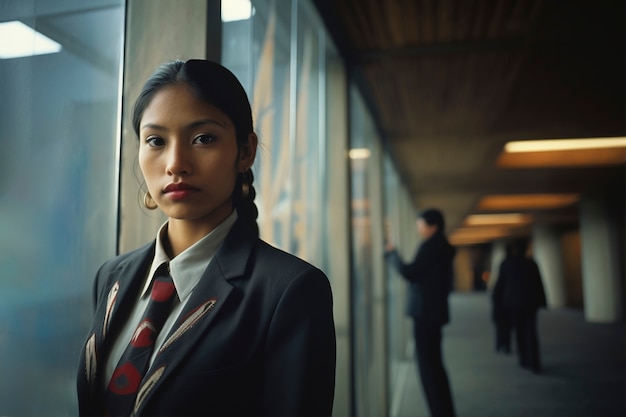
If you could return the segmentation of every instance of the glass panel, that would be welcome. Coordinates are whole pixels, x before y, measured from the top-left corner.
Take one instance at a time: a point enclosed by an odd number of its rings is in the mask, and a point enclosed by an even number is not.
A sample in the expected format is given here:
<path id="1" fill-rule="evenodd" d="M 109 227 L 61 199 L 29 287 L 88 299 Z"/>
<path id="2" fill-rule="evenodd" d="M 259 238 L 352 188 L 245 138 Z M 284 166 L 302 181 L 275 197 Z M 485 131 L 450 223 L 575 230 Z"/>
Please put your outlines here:
<path id="1" fill-rule="evenodd" d="M 269 242 L 288 251 L 292 251 L 292 232 L 294 203 L 292 169 L 294 141 L 295 110 L 293 110 L 295 92 L 291 88 L 293 78 L 291 56 L 291 13 L 290 6 L 285 4 L 279 8 L 275 6 L 275 2 L 254 2 L 265 3 L 267 21 L 255 20 L 255 28 L 263 29 L 262 43 L 258 49 L 259 53 L 254 60 L 256 68 L 253 106 L 256 117 L 256 126 L 264 146 L 255 167 L 257 173 L 259 192 L 257 199 L 260 214 L 259 221 L 262 237 Z"/>
<path id="2" fill-rule="evenodd" d="M 259 0 L 253 2 L 253 18 L 223 23 L 223 64 L 234 72 L 243 83 L 251 100 L 256 131 L 259 137 L 260 144 L 253 170 L 256 177 L 254 185 L 257 191 L 256 203 L 259 210 L 259 224 L 262 236 L 265 240 L 286 250 L 291 251 L 293 196 L 289 191 L 292 187 L 290 168 L 293 157 L 293 130 L 295 113 L 292 109 L 293 96 L 290 87 L 292 83 L 291 47 L 291 10 L 290 3 L 281 3 L 279 8 L 273 1 Z"/>
<path id="3" fill-rule="evenodd" d="M 291 249 L 293 253 L 320 266 L 323 259 L 323 241 L 325 210 L 323 210 L 324 184 L 323 166 L 324 162 L 325 137 L 321 135 L 320 124 L 324 119 L 325 114 L 321 113 L 319 104 L 323 94 L 320 90 L 320 85 L 323 81 L 324 69 L 320 67 L 319 25 L 309 9 L 304 2 L 300 2 L 298 7 L 297 28 L 297 49 L 295 54 L 297 75 L 295 92 L 296 106 L 294 138 L 294 154 L 292 164 L 293 195 L 294 203 L 292 218 L 292 240 Z"/>
<path id="4" fill-rule="evenodd" d="M 320 209 L 324 214 L 323 226 L 324 234 L 320 245 L 323 251 L 323 261 L 319 266 L 328 274 L 333 290 L 334 314 L 337 343 L 336 385 L 333 412 L 334 416 L 345 416 L 354 415 L 351 409 L 351 382 L 350 378 L 352 373 L 350 325 L 350 263 L 349 189 L 347 161 L 348 136 L 347 132 L 348 118 L 347 93 L 345 74 L 342 61 L 326 36 L 326 51 L 325 99 L 320 102 L 323 109 L 320 114 L 325 114 L 323 125 L 325 132 L 325 166 L 323 170 L 324 197 Z"/>
<path id="5" fill-rule="evenodd" d="M 351 136 L 351 157 L 352 257 L 353 261 L 352 282 L 352 298 L 355 366 L 354 373 L 356 415 L 365 416 L 378 416 L 387 414 L 386 338 L 384 299 L 385 288 L 384 279 L 382 216 L 381 158 L 380 141 L 362 98 L 354 87 L 351 91 L 351 112 L 350 116 Z"/>
<path id="6" fill-rule="evenodd" d="M 412 334 L 411 321 L 405 314 L 408 285 L 392 264 L 388 262 L 386 272 L 387 344 L 390 391 L 394 400 L 402 397 L 393 394 L 403 390 L 406 383 L 407 368 L 411 370 L 411 375 L 415 372 L 414 349 Z M 417 236 L 415 228 L 415 214 L 409 195 L 403 185 L 392 161 L 387 154 L 384 161 L 385 219 L 385 228 L 390 237 L 405 260 L 412 259 L 417 242 Z M 392 409 L 397 409 L 401 404 L 391 404 Z"/>
<path id="7" fill-rule="evenodd" d="M 309 261 L 327 273 L 333 287 L 338 351 L 338 364 L 334 410 L 337 415 L 349 415 L 350 392 L 349 265 L 349 232 L 347 204 L 348 184 L 346 165 L 347 131 L 347 100 L 343 67 L 336 51 L 329 41 L 310 1 L 277 2 L 269 0 L 255 0 L 251 18 L 223 22 L 222 62 L 240 78 L 251 99 L 256 130 L 261 142 L 254 168 L 261 237 L 268 242 Z"/>
<path id="8" fill-rule="evenodd" d="M 324 172 L 326 145 L 322 133 L 325 111 L 320 104 L 324 96 L 325 70 L 321 56 L 324 51 L 320 46 L 320 24 L 308 3 L 301 2 L 294 17 L 290 4 L 282 3 L 278 7 L 274 1 L 253 1 L 254 13 L 251 19 L 224 22 L 222 62 L 239 77 L 250 95 L 256 127 L 261 144 L 254 168 L 256 176 L 255 187 L 258 191 L 256 202 L 259 209 L 259 222 L 262 238 L 285 250 L 320 266 L 324 259 L 322 240 L 324 212 Z"/>
<path id="9" fill-rule="evenodd" d="M 15 416 L 76 415 L 75 378 L 79 352 L 91 318 L 91 287 L 97 268 L 106 259 L 115 254 L 117 222 L 117 159 L 119 70 L 122 45 L 124 14 L 123 1 L 22 1 L 0 0 L 2 21 L 19 20 L 61 44 L 62 49 L 59 53 L 0 60 L 0 89 L 2 96 L 0 115 L 0 141 L 3 149 L 0 156 L 0 350 L 0 415 Z"/>

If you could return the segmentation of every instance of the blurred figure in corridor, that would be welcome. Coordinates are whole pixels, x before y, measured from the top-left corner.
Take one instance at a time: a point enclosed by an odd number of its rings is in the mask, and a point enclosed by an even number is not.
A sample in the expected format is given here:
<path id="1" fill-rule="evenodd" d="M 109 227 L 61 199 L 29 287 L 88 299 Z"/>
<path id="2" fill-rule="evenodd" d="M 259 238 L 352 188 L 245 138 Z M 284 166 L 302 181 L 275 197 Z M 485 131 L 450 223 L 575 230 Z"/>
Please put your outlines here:
<path id="1" fill-rule="evenodd" d="M 539 348 L 539 341 L 537 327 L 537 313 L 540 307 L 546 307 L 546 300 L 538 265 L 532 258 L 528 257 L 528 238 L 518 238 L 511 243 L 510 255 L 505 258 L 501 264 L 493 296 L 494 304 L 500 305 L 507 312 L 514 330 L 519 361 L 520 365 L 538 374 L 541 370 L 541 364 Z"/>
<path id="2" fill-rule="evenodd" d="M 511 353 L 511 338 L 512 328 L 510 315 L 508 310 L 504 308 L 502 297 L 502 286 L 497 287 L 497 282 L 491 297 L 492 301 L 492 321 L 494 322 L 495 332 L 495 342 L 496 352 Z M 512 256 L 512 243 L 508 242 L 505 249 L 506 251 L 505 260 Z"/>
<path id="3" fill-rule="evenodd" d="M 455 412 L 450 387 L 442 356 L 442 327 L 449 322 L 448 296 L 453 284 L 453 261 L 456 251 L 449 243 L 445 235 L 445 221 L 442 212 L 436 209 L 428 209 L 420 214 L 417 221 L 417 232 L 423 240 L 412 263 L 404 264 L 391 240 L 386 243 L 386 255 L 394 264 L 400 273 L 410 284 L 407 314 L 413 318 L 417 363 L 422 385 L 432 417 L 447 417 L 454 416 Z"/>

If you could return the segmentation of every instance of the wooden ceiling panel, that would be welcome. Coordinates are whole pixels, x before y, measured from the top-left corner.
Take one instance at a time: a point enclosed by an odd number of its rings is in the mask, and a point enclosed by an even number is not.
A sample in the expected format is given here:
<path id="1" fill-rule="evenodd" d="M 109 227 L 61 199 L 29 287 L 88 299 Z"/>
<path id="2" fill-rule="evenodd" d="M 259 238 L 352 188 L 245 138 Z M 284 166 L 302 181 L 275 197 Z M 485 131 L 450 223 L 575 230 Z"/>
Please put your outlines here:
<path id="1" fill-rule="evenodd" d="M 335 11 L 338 15 L 351 45 L 358 51 L 389 50 L 427 44 L 462 42 L 470 40 L 486 40 L 525 36 L 531 31 L 541 9 L 542 1 L 538 0 L 499 1 L 495 0 L 478 0 L 473 2 L 460 0 L 391 0 L 387 1 L 375 0 L 339 0 L 335 2 Z"/>
<path id="2" fill-rule="evenodd" d="M 519 71 L 521 58 L 514 54 L 484 52 L 480 54 L 462 54 L 429 58 L 409 58 L 393 59 L 383 64 L 364 66 L 364 71 L 374 99 L 378 105 L 382 127 L 392 135 L 405 135 L 410 132 L 415 138 L 432 135 L 447 136 L 451 134 L 476 137 L 488 133 L 507 105 Z"/>
<path id="3" fill-rule="evenodd" d="M 599 167 L 580 169 L 506 169 L 496 164 L 504 143 L 510 140 L 542 138 L 622 136 L 626 133 L 626 53 L 624 20 L 626 5 L 623 0 L 604 0 L 596 2 L 585 0 L 473 0 L 314 0 L 344 58 L 353 82 L 359 86 L 398 169 L 412 192 L 417 207 L 437 205 L 448 215 L 458 219 L 477 210 L 476 204 L 481 196 L 494 193 L 587 192 L 597 184 L 623 183 L 623 164 L 609 169 Z"/>

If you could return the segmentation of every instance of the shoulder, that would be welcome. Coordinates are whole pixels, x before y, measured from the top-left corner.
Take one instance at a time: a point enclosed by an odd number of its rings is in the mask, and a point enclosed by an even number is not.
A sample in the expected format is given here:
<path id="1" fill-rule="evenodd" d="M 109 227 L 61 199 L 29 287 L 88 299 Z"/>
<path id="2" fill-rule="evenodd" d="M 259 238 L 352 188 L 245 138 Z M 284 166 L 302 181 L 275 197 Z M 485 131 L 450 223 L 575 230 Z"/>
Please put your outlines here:
<path id="1" fill-rule="evenodd" d="M 113 280 L 123 278 L 128 275 L 131 279 L 133 274 L 126 274 L 126 272 L 145 266 L 151 261 L 154 253 L 155 243 L 152 242 L 133 250 L 111 258 L 103 263 L 96 274 L 96 287 L 102 289 L 103 285 L 109 287 Z"/>
<path id="2" fill-rule="evenodd" d="M 426 239 L 421 243 L 420 247 L 431 250 L 441 250 L 449 246 L 448 242 L 444 235 L 440 233 L 437 233 Z"/>
<path id="3" fill-rule="evenodd" d="M 271 311 L 273 326 L 289 324 L 298 325 L 305 323 L 301 320 L 312 320 L 319 325 L 326 322 L 328 329 L 332 328 L 333 314 L 333 298 L 332 287 L 329 280 L 323 271 L 306 261 L 292 254 L 272 246 L 260 239 L 256 244 L 255 259 L 249 289 L 254 296 L 265 300 L 266 311 Z"/>
<path id="4" fill-rule="evenodd" d="M 252 273 L 256 280 L 270 285 L 273 290 L 280 292 L 290 290 L 301 291 L 330 292 L 330 284 L 328 279 L 324 272 L 317 267 L 302 259 L 285 251 L 271 245 L 264 241 L 259 239 L 255 245 L 253 268 Z"/>
<path id="5" fill-rule="evenodd" d="M 507 267 L 511 265 L 514 261 L 511 257 L 506 257 L 506 258 L 502 260 L 501 265 L 503 267 Z"/>
<path id="6" fill-rule="evenodd" d="M 527 258 L 527 264 L 529 269 L 534 273 L 539 273 L 539 266 L 535 259 L 533 258 Z"/>
<path id="7" fill-rule="evenodd" d="M 434 235 L 430 238 L 426 240 L 421 244 L 420 248 L 424 252 L 431 256 L 436 256 L 437 258 L 448 259 L 453 259 L 456 253 L 456 248 L 452 247 L 443 233 L 439 233 Z"/>
<path id="8" fill-rule="evenodd" d="M 145 261 L 146 257 L 154 252 L 155 243 L 151 242 L 143 246 L 125 253 L 116 256 L 105 261 L 100 268 L 99 273 L 101 275 L 108 272 L 112 272 L 126 267 L 135 263 Z"/>
<path id="9" fill-rule="evenodd" d="M 326 276 L 320 269 L 306 261 L 290 253 L 271 245 L 263 240 L 259 239 L 255 245 L 256 259 L 257 266 L 265 268 L 271 268 L 274 272 L 278 272 L 282 275 L 296 275 L 304 273 Z"/>

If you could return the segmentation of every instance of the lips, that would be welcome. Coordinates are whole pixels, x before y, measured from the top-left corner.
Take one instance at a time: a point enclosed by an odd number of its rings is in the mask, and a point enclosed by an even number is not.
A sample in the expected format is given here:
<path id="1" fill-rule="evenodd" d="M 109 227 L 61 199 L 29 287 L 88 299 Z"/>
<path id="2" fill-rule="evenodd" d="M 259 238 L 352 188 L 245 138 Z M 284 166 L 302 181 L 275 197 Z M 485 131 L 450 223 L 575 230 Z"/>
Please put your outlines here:
<path id="1" fill-rule="evenodd" d="M 182 183 L 172 183 L 163 188 L 163 193 L 168 197 L 173 200 L 179 200 L 184 199 L 194 193 L 200 190 L 188 184 Z"/>
<path id="2" fill-rule="evenodd" d="M 197 188 L 194 187 L 188 184 L 182 183 L 171 183 L 166 186 L 163 191 L 165 193 L 175 192 L 180 191 L 197 191 Z"/>

